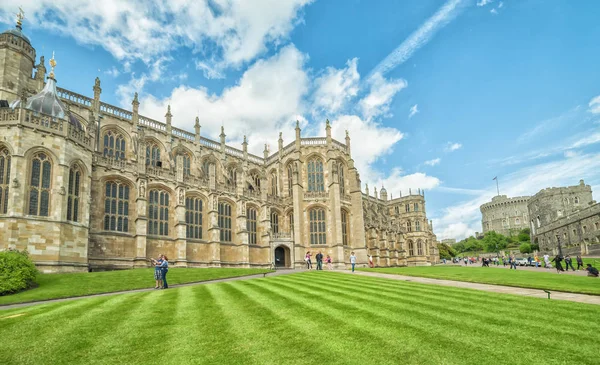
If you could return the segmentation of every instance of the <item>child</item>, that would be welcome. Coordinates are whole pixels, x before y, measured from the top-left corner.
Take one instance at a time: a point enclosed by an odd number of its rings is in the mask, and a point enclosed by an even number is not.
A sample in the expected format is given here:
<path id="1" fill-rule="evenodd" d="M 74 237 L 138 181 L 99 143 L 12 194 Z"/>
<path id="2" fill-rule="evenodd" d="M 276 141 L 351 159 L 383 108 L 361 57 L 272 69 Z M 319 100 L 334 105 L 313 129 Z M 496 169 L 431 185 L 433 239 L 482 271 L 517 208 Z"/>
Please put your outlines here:
<path id="1" fill-rule="evenodd" d="M 326 263 L 327 263 L 328 270 L 332 270 L 332 260 L 330 256 L 331 255 L 327 255 L 326 259 Z"/>

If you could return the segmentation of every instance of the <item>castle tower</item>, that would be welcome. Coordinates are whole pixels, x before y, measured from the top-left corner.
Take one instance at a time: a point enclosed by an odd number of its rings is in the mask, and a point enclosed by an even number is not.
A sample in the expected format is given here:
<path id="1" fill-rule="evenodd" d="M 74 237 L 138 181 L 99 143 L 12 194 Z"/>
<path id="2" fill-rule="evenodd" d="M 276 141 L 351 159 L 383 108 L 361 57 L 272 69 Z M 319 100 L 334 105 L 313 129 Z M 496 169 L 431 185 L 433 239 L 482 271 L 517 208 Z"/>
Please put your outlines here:
<path id="1" fill-rule="evenodd" d="M 28 96 L 37 92 L 39 86 L 32 77 L 36 55 L 35 49 L 33 48 L 29 39 L 22 31 L 22 23 L 24 15 L 21 9 L 17 16 L 16 28 L 7 30 L 0 34 L 0 100 L 8 100 L 10 103 L 16 100 L 22 92 L 26 92 Z"/>

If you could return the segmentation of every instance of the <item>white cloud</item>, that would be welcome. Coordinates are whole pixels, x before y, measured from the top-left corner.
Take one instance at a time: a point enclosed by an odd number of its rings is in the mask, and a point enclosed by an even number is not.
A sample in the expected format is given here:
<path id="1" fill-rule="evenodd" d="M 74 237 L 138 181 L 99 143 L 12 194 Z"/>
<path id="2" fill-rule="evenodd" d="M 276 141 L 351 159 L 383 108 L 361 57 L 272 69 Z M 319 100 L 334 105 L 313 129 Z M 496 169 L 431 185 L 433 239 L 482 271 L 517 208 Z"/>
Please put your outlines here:
<path id="1" fill-rule="evenodd" d="M 446 25 L 458 15 L 459 6 L 463 0 L 448 0 L 433 16 L 428 19 L 381 62 L 374 68 L 369 77 L 369 78 L 376 74 L 384 75 L 391 70 L 408 60 L 414 53 L 417 50 L 429 42 L 435 33 Z"/>
<path id="2" fill-rule="evenodd" d="M 387 80 L 380 74 L 374 74 L 368 81 L 370 88 L 369 93 L 364 98 L 359 101 L 359 105 L 362 111 L 364 118 L 371 119 L 381 115 L 385 115 L 388 111 L 391 102 L 395 94 L 407 86 L 407 82 L 402 79 L 393 80 L 395 79 Z"/>
<path id="3" fill-rule="evenodd" d="M 446 151 L 448 152 L 452 152 L 457 150 L 463 147 L 461 143 L 458 143 L 448 142 L 446 147 Z"/>
<path id="4" fill-rule="evenodd" d="M 477 2 L 477 6 L 480 7 L 484 6 L 493 2 L 493 0 L 481 0 Z"/>
<path id="5" fill-rule="evenodd" d="M 596 132 L 596 133 L 589 134 L 586 136 L 576 141 L 572 144 L 570 148 L 579 148 L 598 143 L 600 142 L 600 132 Z"/>
<path id="6" fill-rule="evenodd" d="M 109 69 L 104 71 L 104 73 L 108 75 L 113 77 L 117 77 L 120 73 L 118 69 L 114 66 L 113 67 Z"/>
<path id="7" fill-rule="evenodd" d="M 323 74 L 318 77 L 315 81 L 315 85 L 316 89 L 313 94 L 313 115 L 318 115 L 322 113 L 328 115 L 336 113 L 342 109 L 350 99 L 356 97 L 359 90 L 359 86 L 360 76 L 357 70 L 357 65 L 358 59 L 355 58 L 347 61 L 346 68 L 338 69 L 332 67 L 328 67 Z"/>
<path id="8" fill-rule="evenodd" d="M 440 163 L 441 161 L 441 159 L 439 158 L 434 158 L 436 159 L 429 160 L 424 162 L 425 165 L 434 166 Z"/>
<path id="9" fill-rule="evenodd" d="M 268 44 L 280 44 L 300 20 L 299 13 L 311 0 L 204 1 L 182 0 L 166 2 L 159 0 L 105 0 L 101 3 L 91 0 L 22 0 L 19 4 L 24 10 L 29 21 L 26 25 L 49 30 L 72 37 L 82 44 L 101 46 L 119 60 L 138 59 L 150 64 L 155 58 L 183 46 L 199 51 L 220 54 L 219 65 L 236 67 L 253 59 L 265 52 Z M 0 13 L 3 21 L 12 23 L 14 9 L 4 8 Z"/>
<path id="10" fill-rule="evenodd" d="M 502 8 L 504 5 L 505 4 L 501 1 L 500 3 L 499 1 L 498 8 L 498 9 Z"/>
<path id="11" fill-rule="evenodd" d="M 418 104 L 414 104 L 410 109 L 408 118 L 410 119 L 411 118 L 420 111 L 418 109 Z"/>
<path id="12" fill-rule="evenodd" d="M 410 188 L 414 194 L 419 189 L 423 190 L 436 188 L 440 184 L 440 180 L 435 177 L 426 175 L 425 173 L 418 172 L 413 174 L 403 175 L 403 171 L 399 168 L 393 168 L 389 176 L 377 180 L 376 184 L 372 186 L 383 186 L 391 193 L 395 195 L 396 192 L 402 192 L 403 195 L 408 194 Z"/>
<path id="13" fill-rule="evenodd" d="M 196 69 L 203 71 L 203 74 L 205 78 L 210 79 L 221 79 L 225 78 L 225 74 L 224 76 L 222 69 L 221 71 L 217 66 L 213 66 L 213 65 L 207 62 L 198 60 L 195 64 L 196 65 Z"/>
<path id="14" fill-rule="evenodd" d="M 571 158 L 578 157 L 580 154 L 576 151 L 572 150 L 568 150 L 564 152 L 564 157 L 567 158 Z"/>
<path id="15" fill-rule="evenodd" d="M 599 95 L 595 97 L 589 102 L 589 111 L 594 114 L 600 114 L 600 95 Z"/>
<path id="16" fill-rule="evenodd" d="M 494 8 L 490 10 L 490 13 L 494 14 L 498 14 L 498 13 L 497 9 Z"/>

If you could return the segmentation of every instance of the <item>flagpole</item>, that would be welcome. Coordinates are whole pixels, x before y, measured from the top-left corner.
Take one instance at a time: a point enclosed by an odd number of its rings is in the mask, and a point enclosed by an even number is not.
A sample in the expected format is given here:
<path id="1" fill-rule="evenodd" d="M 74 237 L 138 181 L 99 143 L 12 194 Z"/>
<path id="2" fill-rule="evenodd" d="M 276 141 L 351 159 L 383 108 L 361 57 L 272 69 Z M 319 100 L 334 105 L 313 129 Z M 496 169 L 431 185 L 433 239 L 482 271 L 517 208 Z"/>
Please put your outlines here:
<path id="1" fill-rule="evenodd" d="M 497 193 L 499 197 L 500 193 L 499 195 L 499 189 L 498 180 L 496 177 L 497 189 Z"/>

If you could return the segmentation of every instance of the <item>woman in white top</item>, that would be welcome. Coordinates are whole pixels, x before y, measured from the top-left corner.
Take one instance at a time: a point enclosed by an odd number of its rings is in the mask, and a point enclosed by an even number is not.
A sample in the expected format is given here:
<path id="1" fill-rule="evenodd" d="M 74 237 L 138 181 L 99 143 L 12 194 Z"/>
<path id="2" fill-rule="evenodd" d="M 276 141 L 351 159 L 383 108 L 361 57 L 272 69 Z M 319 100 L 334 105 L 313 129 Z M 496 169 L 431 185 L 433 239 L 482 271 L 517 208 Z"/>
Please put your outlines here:
<path id="1" fill-rule="evenodd" d="M 354 252 L 351 252 L 350 259 L 352 270 L 353 273 L 355 269 L 356 260 L 356 257 Z"/>

